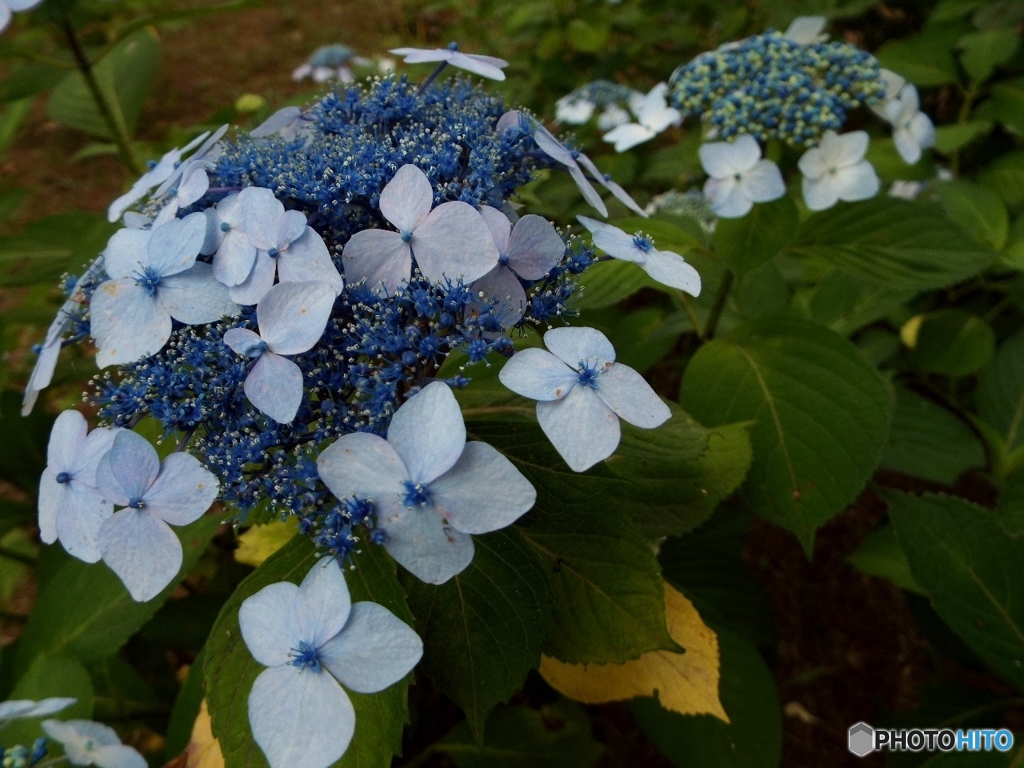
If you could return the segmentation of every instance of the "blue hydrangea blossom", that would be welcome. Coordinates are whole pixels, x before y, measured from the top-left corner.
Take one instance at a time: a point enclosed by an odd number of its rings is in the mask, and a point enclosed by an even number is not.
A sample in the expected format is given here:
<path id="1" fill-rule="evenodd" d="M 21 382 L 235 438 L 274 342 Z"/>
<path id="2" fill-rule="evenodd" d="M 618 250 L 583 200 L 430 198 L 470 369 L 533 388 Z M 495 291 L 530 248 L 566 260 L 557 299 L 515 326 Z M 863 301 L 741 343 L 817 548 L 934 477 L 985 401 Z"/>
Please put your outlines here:
<path id="1" fill-rule="evenodd" d="M 732 142 L 714 142 L 702 144 L 699 151 L 702 166 L 709 176 L 704 187 L 704 194 L 709 199 L 712 210 L 719 216 L 725 218 L 736 218 L 744 216 L 750 211 L 754 203 L 771 201 L 784 196 L 786 189 L 780 170 L 775 163 L 761 157 L 761 148 L 751 134 L 743 134 Z"/>
<path id="2" fill-rule="evenodd" d="M 636 118 L 636 122 L 627 122 L 617 126 L 603 136 L 604 140 L 614 144 L 616 152 L 623 152 L 644 142 L 649 141 L 672 125 L 678 125 L 682 117 L 680 111 L 667 105 L 666 96 L 668 89 L 667 83 L 659 83 L 647 94 L 639 98 L 631 100 L 629 106 Z"/>
<path id="3" fill-rule="evenodd" d="M 477 54 L 466 54 L 459 51 L 457 43 L 451 43 L 446 49 L 430 49 L 404 48 L 390 49 L 390 53 L 403 57 L 405 63 L 416 63 L 439 62 L 467 71 L 480 76 L 499 81 L 505 80 L 504 68 L 508 66 L 508 61 L 495 57 Z"/>
<path id="4" fill-rule="evenodd" d="M 316 463 L 320 476 L 337 497 L 357 497 L 373 503 L 385 550 L 410 572 L 427 583 L 442 584 L 466 568 L 472 559 L 474 549 L 471 536 L 505 528 L 533 507 L 537 492 L 508 459 L 484 442 L 466 442 L 466 431 L 459 406 L 447 384 L 434 381 L 406 402 L 394 415 L 385 438 L 363 433 L 345 435 L 322 452 Z"/>
<path id="5" fill-rule="evenodd" d="M 333 558 L 324 558 L 310 570 L 300 586 L 286 582 L 273 583 L 243 601 L 238 618 L 244 641 L 257 662 L 267 667 L 257 678 L 248 697 L 249 722 L 256 741 L 265 754 L 271 768 L 327 768 L 344 754 L 354 734 L 356 722 L 354 708 L 344 688 L 360 693 L 376 693 L 403 679 L 420 660 L 424 646 L 414 631 L 385 608 L 373 602 L 352 603 L 342 572 Z"/>
<path id="6" fill-rule="evenodd" d="M 147 768 L 147 762 L 138 751 L 133 748 L 122 744 L 115 731 L 106 725 L 92 721 L 76 719 L 62 721 L 50 719 L 43 721 L 42 728 L 48 736 L 62 744 L 67 759 L 72 765 L 81 766 L 95 765 L 99 768 Z"/>
<path id="7" fill-rule="evenodd" d="M 500 381 L 513 392 L 537 400 L 537 417 L 541 428 L 571 469 L 582 472 L 613 454 L 620 440 L 620 418 L 638 427 L 651 429 L 670 419 L 671 412 L 636 370 L 615 361 L 615 350 L 605 335 L 593 328 L 553 328 L 542 337 L 547 349 L 531 348 L 520 351 L 509 360 L 499 374 Z"/>

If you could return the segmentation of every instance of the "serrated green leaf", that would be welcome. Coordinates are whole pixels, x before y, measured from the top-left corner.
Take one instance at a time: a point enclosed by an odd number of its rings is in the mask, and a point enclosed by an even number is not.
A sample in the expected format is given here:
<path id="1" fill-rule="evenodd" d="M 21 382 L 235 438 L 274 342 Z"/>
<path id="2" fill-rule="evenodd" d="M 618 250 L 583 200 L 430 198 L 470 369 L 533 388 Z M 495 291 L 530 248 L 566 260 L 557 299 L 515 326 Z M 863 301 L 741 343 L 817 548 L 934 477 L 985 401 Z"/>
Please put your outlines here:
<path id="1" fill-rule="evenodd" d="M 858 277 L 894 290 L 922 290 L 947 286 L 977 274 L 993 260 L 995 253 L 981 246 L 946 217 L 937 205 L 881 197 L 863 202 L 843 205 L 811 216 L 802 225 L 786 252 L 799 256 L 818 259 L 834 265 Z"/>
<path id="2" fill-rule="evenodd" d="M 219 741 L 227 768 L 266 768 L 268 763 L 252 736 L 249 725 L 247 700 L 254 681 L 265 668 L 253 659 L 240 633 L 238 611 L 243 601 L 267 585 L 281 581 L 300 582 L 319 558 L 311 539 L 296 537 L 270 557 L 242 582 L 224 606 L 207 643 L 204 667 L 208 706 L 211 715 L 213 732 Z M 393 755 L 401 753 L 402 730 L 408 719 L 407 693 L 409 682 L 408 678 L 377 694 L 362 694 L 346 691 L 355 709 L 356 724 L 354 737 L 345 754 L 331 768 L 390 768 Z M 413 621 L 393 563 L 380 547 L 366 546 L 352 558 L 356 570 L 346 572 L 346 579 L 353 602 L 370 600 L 382 605 L 408 624 Z"/>
<path id="3" fill-rule="evenodd" d="M 191 524 L 174 530 L 183 544 L 183 563 L 178 575 L 158 596 L 145 603 L 135 602 L 116 575 L 103 563 L 87 564 L 77 560 L 68 560 L 44 586 L 22 634 L 16 659 L 16 669 L 25 670 L 39 655 L 65 655 L 86 663 L 100 659 L 114 652 L 150 618 L 168 598 L 182 578 L 189 573 L 221 524 L 221 517 L 215 515 L 203 517 Z"/>
<path id="4" fill-rule="evenodd" d="M 920 594 L 925 594 L 914 580 L 908 561 L 896 538 L 892 524 L 883 524 L 861 541 L 857 548 L 846 560 L 864 573 L 877 577 L 887 579 L 897 587 Z"/>
<path id="5" fill-rule="evenodd" d="M 996 193 L 980 185 L 960 180 L 952 180 L 936 184 L 930 188 L 930 192 L 942 206 L 949 218 L 960 226 L 982 244 L 996 250 L 1001 250 L 1006 244 L 1010 227 L 1009 217 L 1006 207 Z"/>
<path id="6" fill-rule="evenodd" d="M 1012 58 L 1019 47 L 1020 39 L 1018 31 L 1011 26 L 974 32 L 966 35 L 959 39 L 960 60 L 964 68 L 976 84 L 985 80 L 994 72 L 996 67 Z"/>
<path id="7" fill-rule="evenodd" d="M 581 277 L 582 296 L 577 305 L 584 311 L 599 309 L 612 306 L 645 288 L 663 290 L 663 286 L 658 283 L 636 264 L 619 260 L 613 260 L 592 265 Z"/>
<path id="8" fill-rule="evenodd" d="M 775 201 L 755 206 L 749 214 L 740 218 L 720 219 L 716 226 L 713 243 L 716 253 L 737 273 L 747 272 L 755 269 L 773 258 L 788 245 L 796 233 L 799 222 L 799 213 L 791 197 L 784 196 Z"/>
<path id="9" fill-rule="evenodd" d="M 884 317 L 913 297 L 914 290 L 894 290 L 886 286 L 868 282 L 840 270 L 833 270 L 817 283 L 809 299 L 808 308 L 811 319 L 828 327 L 843 336 L 847 336 Z"/>
<path id="10" fill-rule="evenodd" d="M 851 342 L 811 322 L 778 317 L 743 327 L 702 347 L 691 360 L 684 374 L 680 398 L 682 406 L 703 424 L 717 425 L 752 419 L 753 462 L 744 487 L 757 513 L 795 533 L 807 553 L 811 553 L 816 529 L 852 501 L 875 470 L 888 433 L 891 405 L 887 385 Z"/>
<path id="11" fill-rule="evenodd" d="M 539 665 L 542 645 L 551 628 L 552 594 L 544 568 L 534 552 L 514 528 L 474 537 L 475 554 L 472 562 L 465 570 L 441 586 L 430 585 L 410 576 L 404 580 L 409 596 L 409 603 L 425 646 L 422 668 L 438 689 L 462 707 L 477 743 L 483 743 L 485 722 L 490 711 L 520 688 L 528 672 Z"/>
<path id="12" fill-rule="evenodd" d="M 994 358 L 982 372 L 979 380 L 977 399 L 980 414 L 999 434 L 1007 449 L 1011 450 L 1024 443 L 1024 332 L 1020 332 L 1001 344 Z"/>
<path id="13" fill-rule="evenodd" d="M 928 594 L 937 613 L 992 669 L 1019 688 L 1024 688 L 1024 600 L 1021 595 L 1024 584 L 1024 539 L 1012 538 L 1000 525 L 992 512 L 959 498 L 934 494 L 919 496 L 888 492 L 884 495 L 890 503 L 890 516 L 899 542 L 908 559 L 915 580 Z"/>
<path id="14" fill-rule="evenodd" d="M 956 308 L 944 308 L 925 314 L 916 332 L 916 343 L 911 357 L 916 367 L 921 371 L 956 377 L 968 375 L 978 370 L 990 360 L 995 350 L 996 339 L 994 330 L 984 319 L 964 310 Z"/>

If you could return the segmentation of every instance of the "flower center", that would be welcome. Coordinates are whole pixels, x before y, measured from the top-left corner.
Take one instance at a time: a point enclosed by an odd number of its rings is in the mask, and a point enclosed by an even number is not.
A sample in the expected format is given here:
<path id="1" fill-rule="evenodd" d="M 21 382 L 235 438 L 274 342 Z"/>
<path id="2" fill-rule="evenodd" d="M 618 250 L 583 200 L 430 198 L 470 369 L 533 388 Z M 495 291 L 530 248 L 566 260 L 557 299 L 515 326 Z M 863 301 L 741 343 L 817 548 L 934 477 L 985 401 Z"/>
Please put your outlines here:
<path id="1" fill-rule="evenodd" d="M 291 660 L 288 663 L 303 670 L 307 670 L 317 673 L 321 673 L 321 666 L 318 657 L 317 650 L 307 643 L 302 640 L 297 647 L 292 649 L 290 653 Z"/>
<path id="2" fill-rule="evenodd" d="M 279 249 L 275 248 L 270 248 L 267 253 L 270 258 L 275 259 L 279 257 L 280 253 Z"/>
<path id="3" fill-rule="evenodd" d="M 633 238 L 633 245 L 639 250 L 645 253 L 652 251 L 654 248 L 654 243 L 650 237 L 638 232 Z"/>
<path id="4" fill-rule="evenodd" d="M 245 351 L 245 355 L 250 358 L 257 358 L 261 356 L 270 349 L 267 342 L 261 339 L 261 340 L 255 343 Z"/>
<path id="5" fill-rule="evenodd" d="M 87 751 L 93 751 L 95 744 L 92 739 L 87 739 L 84 744 L 84 749 Z"/>
<path id="6" fill-rule="evenodd" d="M 599 370 L 593 367 L 586 361 L 580 361 L 579 366 L 578 382 L 582 385 L 595 389 L 599 389 L 599 384 L 597 378 L 600 372 Z"/>
<path id="7" fill-rule="evenodd" d="M 161 281 L 161 275 L 152 268 L 147 266 L 142 268 L 140 271 L 135 273 L 135 277 L 136 283 L 144 288 L 149 296 L 154 296 Z"/>
<path id="8" fill-rule="evenodd" d="M 231 227 L 230 223 L 225 221 L 220 223 L 219 227 L 222 232 L 226 232 L 230 231 Z"/>
<path id="9" fill-rule="evenodd" d="M 837 166 L 832 165 L 834 166 L 829 167 L 828 172 L 829 174 L 834 175 L 837 173 Z"/>
<path id="10" fill-rule="evenodd" d="M 734 177 L 735 181 L 742 181 L 742 174 L 738 172 L 734 174 Z"/>
<path id="11" fill-rule="evenodd" d="M 413 236 L 413 233 L 410 231 L 401 231 L 401 237 L 402 241 L 407 244 L 410 243 Z"/>
<path id="12" fill-rule="evenodd" d="M 447 48 L 451 51 L 456 51 L 460 48 L 459 47 L 457 43 L 453 41 L 448 44 Z"/>
<path id="13" fill-rule="evenodd" d="M 414 483 L 408 480 L 403 482 L 405 490 L 405 495 L 403 501 L 406 507 L 424 506 L 432 504 L 432 501 L 429 492 L 429 486 L 424 483 Z"/>
<path id="14" fill-rule="evenodd" d="M 127 506 L 134 509 L 139 510 L 143 509 L 145 507 L 145 503 L 143 499 L 138 497 L 133 497 L 135 498 L 130 499 Z"/>
<path id="15" fill-rule="evenodd" d="M 56 477 L 56 481 L 61 484 L 68 483 L 71 479 L 71 475 L 67 472 L 59 472 Z"/>

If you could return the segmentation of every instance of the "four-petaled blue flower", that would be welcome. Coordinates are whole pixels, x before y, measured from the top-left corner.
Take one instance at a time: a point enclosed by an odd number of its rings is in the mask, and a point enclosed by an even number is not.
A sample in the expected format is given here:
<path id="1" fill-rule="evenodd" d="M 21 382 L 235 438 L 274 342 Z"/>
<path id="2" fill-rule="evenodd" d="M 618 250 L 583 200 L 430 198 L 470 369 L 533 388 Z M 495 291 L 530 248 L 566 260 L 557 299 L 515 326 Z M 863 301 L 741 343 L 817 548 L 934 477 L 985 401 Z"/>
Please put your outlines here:
<path id="1" fill-rule="evenodd" d="M 446 62 L 446 64 L 481 76 L 499 81 L 505 80 L 505 75 L 502 69 L 508 66 L 508 61 L 495 57 L 476 54 L 466 54 L 459 51 L 457 44 L 453 43 L 444 49 L 420 49 L 408 47 L 391 49 L 390 53 L 404 57 L 404 63 Z"/>
<path id="2" fill-rule="evenodd" d="M 64 721 L 50 719 L 43 721 L 42 726 L 47 735 L 62 744 L 67 758 L 72 765 L 81 766 L 95 765 L 101 768 L 147 768 L 147 763 L 140 753 L 133 748 L 122 744 L 116 733 L 112 728 L 97 722 L 76 719 Z"/>
<path id="3" fill-rule="evenodd" d="M 268 667 L 258 676 L 248 697 L 249 722 L 256 741 L 265 754 L 271 768 L 325 768 L 343 756 L 355 731 L 355 711 L 343 687 L 359 693 L 374 693 L 386 689 L 409 673 L 422 656 L 422 642 L 413 630 L 383 606 L 370 602 L 353 603 L 340 568 L 332 556 L 315 564 L 299 586 L 286 582 L 272 583 L 244 601 L 238 614 L 242 637 L 256 661 Z"/>

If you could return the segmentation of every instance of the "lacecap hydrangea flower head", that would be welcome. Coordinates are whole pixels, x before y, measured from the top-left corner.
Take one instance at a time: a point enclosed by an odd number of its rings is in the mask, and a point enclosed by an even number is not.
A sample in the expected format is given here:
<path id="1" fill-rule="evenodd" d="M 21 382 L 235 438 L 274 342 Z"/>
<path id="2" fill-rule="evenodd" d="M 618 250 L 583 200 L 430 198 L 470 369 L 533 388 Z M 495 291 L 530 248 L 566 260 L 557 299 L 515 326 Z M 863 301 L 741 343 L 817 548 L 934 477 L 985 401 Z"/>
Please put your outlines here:
<path id="1" fill-rule="evenodd" d="M 528 479 L 496 448 L 469 439 L 454 391 L 471 385 L 472 365 L 513 357 L 522 331 L 569 325 L 578 276 L 599 259 L 591 248 L 539 216 L 516 210 L 517 191 L 543 169 L 570 173 L 585 201 L 607 216 L 602 190 L 643 216 L 643 209 L 587 156 L 464 76 L 438 77 L 447 66 L 499 80 L 505 61 L 449 48 L 430 51 L 400 50 L 406 61 L 438 63 L 421 85 L 394 75 L 336 88 L 305 108 L 286 107 L 250 133 L 219 130 L 167 154 L 110 208 L 109 219 L 124 224 L 81 278 L 66 280 L 68 299 L 47 335 L 24 402 L 27 412 L 50 380 L 62 346 L 91 339 L 101 371 L 88 393 L 100 421 L 92 430 L 77 411 L 62 413 L 54 427 L 40 497 L 40 524 L 45 541 L 59 540 L 72 556 L 111 567 L 137 601 L 149 600 L 173 584 L 183 559 L 175 527 L 193 523 L 218 501 L 217 513 L 240 524 L 292 517 L 323 557 L 300 587 L 281 582 L 243 603 L 241 632 L 256 660 L 268 667 L 249 697 L 250 725 L 273 768 L 293 765 L 297 753 L 310 768 L 328 765 L 344 752 L 355 720 L 346 692 L 380 691 L 406 675 L 422 653 L 418 636 L 395 616 L 371 603 L 350 604 L 343 572 L 359 547 L 380 546 L 416 578 L 439 585 L 459 574 L 474 559 L 473 537 L 508 526 L 529 512 L 537 495 Z M 597 332 L 578 328 L 585 341 L 548 331 L 549 358 L 524 360 L 508 383 L 517 391 L 542 400 L 542 425 L 570 467 L 581 471 L 615 452 L 620 418 L 651 429 L 669 417 L 668 409 L 636 373 L 614 362 L 614 349 Z M 697 293 L 700 276 L 677 255 L 658 251 L 650 238 L 602 233 L 608 257 L 629 260 L 672 287 Z M 144 418 L 159 425 L 172 452 L 162 458 L 134 429 Z M 438 378 L 442 363 L 456 351 L 470 362 L 450 378 Z M 584 452 L 562 432 L 601 435 L 596 450 Z M 329 713 L 338 729 L 324 736 L 312 712 Z M 558 379 L 548 387 L 529 383 L 550 373 Z M 391 649 L 375 662 L 365 654 Z"/>

